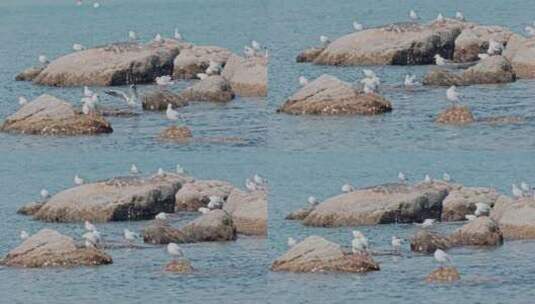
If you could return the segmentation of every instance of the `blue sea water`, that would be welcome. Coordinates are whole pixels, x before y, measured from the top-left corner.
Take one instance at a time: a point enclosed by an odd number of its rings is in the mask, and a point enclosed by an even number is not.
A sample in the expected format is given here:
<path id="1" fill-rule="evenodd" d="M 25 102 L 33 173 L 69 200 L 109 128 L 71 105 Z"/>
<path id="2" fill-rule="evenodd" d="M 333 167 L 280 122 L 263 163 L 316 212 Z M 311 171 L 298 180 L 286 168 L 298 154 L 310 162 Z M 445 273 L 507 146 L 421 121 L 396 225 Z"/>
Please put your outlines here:
<path id="1" fill-rule="evenodd" d="M 37 198 L 41 187 L 55 192 L 69 187 L 75 174 L 94 180 L 127 173 L 132 162 L 145 172 L 155 171 L 160 167 L 170 170 L 179 162 L 196 177 L 228 180 L 240 186 L 248 175 L 258 172 L 269 178 L 269 239 L 242 237 L 235 242 L 185 245 L 183 249 L 198 271 L 186 276 L 169 275 L 160 271 L 169 258 L 162 248 L 109 250 L 115 264 L 104 267 L 42 270 L 0 269 L 0 303 L 167 303 L 171 302 L 204 303 L 418 303 L 533 303 L 535 243 L 530 241 L 506 242 L 503 247 L 489 250 L 465 248 L 450 252 L 464 279 L 454 285 L 430 286 L 422 282 L 426 274 L 436 267 L 431 257 L 413 256 L 407 251 L 402 258 L 380 257 L 381 271 L 364 275 L 346 274 L 298 274 L 269 272 L 271 261 L 286 251 L 286 240 L 290 235 L 300 240 L 313 233 L 349 246 L 352 227 L 331 229 L 305 227 L 296 222 L 283 220 L 287 213 L 304 205 L 309 194 L 324 199 L 338 193 L 343 182 L 363 186 L 396 180 L 397 172 L 403 171 L 414 181 L 428 173 L 438 178 L 446 170 L 458 181 L 472 186 L 493 186 L 507 194 L 511 184 L 522 181 L 535 182 L 534 138 L 535 81 L 523 80 L 507 85 L 458 88 L 464 99 L 478 117 L 517 115 L 526 116 L 526 124 L 503 126 L 476 125 L 463 128 L 436 126 L 433 117 L 447 105 L 443 88 L 428 88 L 409 91 L 399 88 L 404 75 L 409 72 L 422 77 L 429 67 L 372 67 L 384 82 L 384 95 L 393 103 L 393 112 L 382 116 L 344 118 L 298 117 L 274 113 L 276 108 L 298 88 L 297 78 L 302 74 L 311 79 L 327 72 L 350 82 L 361 77 L 361 68 L 318 66 L 294 63 L 299 50 L 317 44 L 321 34 L 334 38 L 350 32 L 353 19 L 370 26 L 407 19 L 407 12 L 413 7 L 427 21 L 441 12 L 449 16 L 461 9 L 470 21 L 507 26 L 517 32 L 533 21 L 535 2 L 526 0 L 499 1 L 495 0 L 435 1 L 351 0 L 324 1 L 312 0 L 103 0 L 97 11 L 88 4 L 78 8 L 73 1 L 53 0 L 1 0 L 0 8 L 0 119 L 17 110 L 17 96 L 35 97 L 46 92 L 78 103 L 81 88 L 52 88 L 14 81 L 14 75 L 34 63 L 41 52 L 52 58 L 70 52 L 73 42 L 91 46 L 126 39 L 128 30 L 136 30 L 145 41 L 159 33 L 170 36 L 176 26 L 192 42 L 226 47 L 237 52 L 253 38 L 270 48 L 269 93 L 268 98 L 238 98 L 227 105 L 193 104 L 183 109 L 186 124 L 197 138 L 238 137 L 243 140 L 236 143 L 195 142 L 187 145 L 164 144 L 154 138 L 168 123 L 161 113 L 145 113 L 140 117 L 110 119 L 115 133 L 96 137 L 58 138 L 0 134 L 0 256 L 17 246 L 20 229 L 35 232 L 44 227 L 50 227 L 75 237 L 81 234 L 82 226 L 74 224 L 46 224 L 15 214 L 18 207 Z M 416 230 L 413 225 L 381 225 L 359 228 L 369 237 L 373 248 L 386 249 L 392 235 L 408 237 Z M 124 227 L 139 231 L 147 222 L 106 223 L 100 228 L 109 240 L 119 240 Z M 441 224 L 437 229 L 447 231 L 455 229 L 459 224 Z M 173 219 L 177 224 L 187 221 L 192 215 L 180 215 Z M 182 82 L 172 89 L 177 91 L 189 84 Z M 103 98 L 103 103 L 114 104 L 112 99 Z"/>

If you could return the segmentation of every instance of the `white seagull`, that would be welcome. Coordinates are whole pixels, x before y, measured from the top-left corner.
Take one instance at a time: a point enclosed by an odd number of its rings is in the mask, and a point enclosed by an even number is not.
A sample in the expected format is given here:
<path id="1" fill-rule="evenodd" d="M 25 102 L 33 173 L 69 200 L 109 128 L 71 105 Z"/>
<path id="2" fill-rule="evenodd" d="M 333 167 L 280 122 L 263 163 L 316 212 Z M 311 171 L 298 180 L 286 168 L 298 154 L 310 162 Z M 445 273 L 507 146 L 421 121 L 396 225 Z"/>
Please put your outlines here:
<path id="1" fill-rule="evenodd" d="M 352 241 L 352 252 L 355 254 L 365 252 L 368 248 L 368 239 L 359 231 L 354 230 L 356 231 L 352 231 L 354 239 Z"/>
<path id="2" fill-rule="evenodd" d="M 444 18 L 442 14 L 440 13 L 439 13 L 436 19 L 437 22 L 444 22 Z"/>
<path id="3" fill-rule="evenodd" d="M 84 86 L 83 93 L 84 97 L 91 97 L 95 94 L 94 91 L 91 90 L 88 86 Z"/>
<path id="4" fill-rule="evenodd" d="M 135 164 L 132 164 L 132 165 L 130 169 L 130 173 L 135 175 L 140 173 L 140 172 Z"/>
<path id="5" fill-rule="evenodd" d="M 465 18 L 462 12 L 458 11 L 456 13 L 456 19 L 460 21 L 465 21 Z"/>
<path id="6" fill-rule="evenodd" d="M 404 81 L 404 85 L 407 87 L 411 87 L 416 85 L 417 83 L 415 81 L 415 75 L 411 75 L 407 74 L 405 77 Z"/>
<path id="7" fill-rule="evenodd" d="M 176 173 L 179 174 L 184 174 L 185 172 L 184 168 L 179 164 L 177 164 L 176 167 Z"/>
<path id="8" fill-rule="evenodd" d="M 167 219 L 167 214 L 165 212 L 161 212 L 159 213 L 155 216 L 156 221 L 157 220 L 159 220 L 166 221 Z"/>
<path id="9" fill-rule="evenodd" d="M 208 74 L 204 73 L 197 73 L 196 75 L 198 79 L 203 80 L 207 79 L 209 76 Z"/>
<path id="10" fill-rule="evenodd" d="M 75 185 L 80 185 L 84 184 L 84 179 L 80 177 L 78 176 L 80 175 L 75 175 L 74 179 L 73 180 Z"/>
<path id="11" fill-rule="evenodd" d="M 527 34 L 529 36 L 535 36 L 535 27 L 531 26 L 526 26 L 524 29 L 524 30 Z"/>
<path id="12" fill-rule="evenodd" d="M 169 243 L 167 246 L 167 250 L 168 254 L 172 256 L 174 258 L 183 258 L 184 256 L 184 254 L 181 248 L 175 243 Z"/>
<path id="13" fill-rule="evenodd" d="M 320 203 L 319 202 L 314 196 L 312 196 L 308 197 L 308 200 L 307 200 L 310 205 L 312 206 L 316 206 Z"/>
<path id="14" fill-rule="evenodd" d="M 294 238 L 290 237 L 289 237 L 287 241 L 287 244 L 289 248 L 290 248 L 294 247 L 297 243 L 297 242 Z"/>
<path id="15" fill-rule="evenodd" d="M 298 80 L 299 80 L 299 82 L 300 86 L 304 86 L 308 85 L 309 82 L 308 79 L 303 76 L 300 76 Z"/>
<path id="16" fill-rule="evenodd" d="M 446 92 L 446 96 L 449 101 L 452 102 L 453 106 L 456 106 L 460 101 L 459 94 L 456 90 L 456 86 L 451 86 Z"/>
<path id="17" fill-rule="evenodd" d="M 345 193 L 353 192 L 354 191 L 354 187 L 350 184 L 344 184 L 341 189 L 342 192 Z"/>
<path id="18" fill-rule="evenodd" d="M 354 30 L 358 32 L 358 31 L 362 31 L 364 27 L 362 27 L 364 26 L 356 21 L 355 22 L 354 20 L 353 25 Z"/>
<path id="19" fill-rule="evenodd" d="M 29 234 L 25 231 L 23 229 L 20 233 L 20 238 L 23 240 L 25 240 L 29 238 Z"/>
<path id="20" fill-rule="evenodd" d="M 173 121 L 177 121 L 179 118 L 180 117 L 179 112 L 178 112 L 172 108 L 172 104 L 169 103 L 166 110 L 166 115 L 167 119 Z"/>
<path id="21" fill-rule="evenodd" d="M 254 40 L 252 40 L 251 44 L 252 48 L 256 51 L 260 51 L 262 50 L 261 45 L 261 44 Z"/>
<path id="22" fill-rule="evenodd" d="M 246 178 L 245 182 L 245 186 L 247 190 L 253 192 L 251 191 L 256 191 L 257 189 L 257 185 L 252 181 L 248 178 Z"/>
<path id="23" fill-rule="evenodd" d="M 450 182 L 451 181 L 451 177 L 448 173 L 444 172 L 443 175 L 443 180 L 447 182 Z"/>
<path id="24" fill-rule="evenodd" d="M 401 249 L 402 244 L 402 240 L 399 238 L 395 236 L 392 236 L 392 239 L 391 244 L 395 252 L 399 252 Z"/>
<path id="25" fill-rule="evenodd" d="M 443 250 L 439 249 L 437 249 L 434 253 L 434 257 L 436 261 L 437 261 L 441 264 L 441 268 L 444 264 L 448 263 L 451 263 L 452 261 L 451 257 L 445 252 Z"/>
<path id="26" fill-rule="evenodd" d="M 84 228 L 88 231 L 96 231 L 96 227 L 91 222 L 86 220 L 84 223 Z"/>
<path id="27" fill-rule="evenodd" d="M 81 44 L 75 43 L 74 45 L 73 43 L 72 49 L 75 51 L 81 51 L 85 49 L 85 47 Z"/>
<path id="28" fill-rule="evenodd" d="M 158 33 L 158 35 L 157 33 L 153 40 L 154 42 L 158 42 L 158 43 L 163 41 L 163 40 L 162 36 Z"/>
<path id="29" fill-rule="evenodd" d="M 159 168 L 157 172 L 157 176 L 164 176 L 165 174 L 165 170 L 164 172 L 163 168 Z"/>
<path id="30" fill-rule="evenodd" d="M 426 219 L 420 224 L 419 225 L 423 228 L 427 228 L 432 226 L 436 221 L 435 219 Z"/>
<path id="31" fill-rule="evenodd" d="M 100 3 L 96 2 L 93 4 L 93 6 L 96 10 L 97 9 L 100 7 Z"/>
<path id="32" fill-rule="evenodd" d="M 466 216 L 465 214 L 465 219 L 469 221 L 472 221 L 476 219 L 477 218 L 476 215 L 471 214 L 467 214 Z"/>
<path id="33" fill-rule="evenodd" d="M 254 57 L 256 54 L 255 50 L 251 47 L 247 45 L 245 46 L 244 47 L 244 53 L 245 57 Z"/>
<path id="34" fill-rule="evenodd" d="M 202 213 L 200 214 L 205 214 L 211 211 L 209 210 L 211 209 L 204 207 L 200 207 L 199 209 L 198 207 L 198 212 Z"/>
<path id="35" fill-rule="evenodd" d="M 324 35 L 321 35 L 319 39 L 320 39 L 320 44 L 321 42 L 322 47 L 326 47 L 330 42 L 328 37 Z"/>
<path id="36" fill-rule="evenodd" d="M 488 204 L 480 202 L 479 202 L 474 205 L 476 205 L 476 209 L 474 213 L 474 214 L 476 217 L 483 216 L 488 216 L 491 210 L 491 208 Z"/>
<path id="37" fill-rule="evenodd" d="M 418 20 L 419 18 L 419 17 L 415 11 L 416 10 L 410 10 L 409 14 L 409 18 L 414 21 Z"/>
<path id="38" fill-rule="evenodd" d="M 442 66 L 446 64 L 446 60 L 439 54 L 437 54 L 434 56 L 435 62 L 435 64 L 439 66 Z"/>
<path id="39" fill-rule="evenodd" d="M 46 65 L 50 63 L 50 62 L 47 57 L 47 56 L 42 54 L 38 56 L 38 60 L 41 64 Z"/>
<path id="40" fill-rule="evenodd" d="M 122 99 L 126 102 L 129 107 L 133 107 L 137 106 L 138 94 L 137 90 L 137 86 L 135 84 L 131 84 L 133 85 L 130 85 L 130 93 L 129 95 L 124 92 L 125 91 L 117 90 L 108 90 L 104 91 L 107 95 L 118 98 Z"/>
<path id="41" fill-rule="evenodd" d="M 130 229 L 124 229 L 123 234 L 124 234 L 124 238 L 129 242 L 135 241 L 139 236 L 138 234 L 134 232 L 129 230 Z"/>
<path id="42" fill-rule="evenodd" d="M 155 80 L 156 84 L 159 86 L 164 86 L 173 85 L 174 83 L 172 80 L 171 76 L 167 75 L 163 75 L 165 76 L 156 77 Z"/>
<path id="43" fill-rule="evenodd" d="M 405 183 L 407 180 L 407 179 L 404 173 L 403 172 L 399 172 L 398 175 L 398 179 L 399 179 L 401 183 Z"/>
<path id="44" fill-rule="evenodd" d="M 28 103 L 28 101 L 24 96 L 20 96 L 19 98 L 18 96 L 18 101 L 19 105 L 23 106 L 24 105 Z"/>
<path id="45" fill-rule="evenodd" d="M 425 183 L 432 183 L 432 181 L 431 177 L 427 174 L 426 173 L 424 180 Z"/>
<path id="46" fill-rule="evenodd" d="M 224 199 L 219 196 L 210 196 L 209 198 L 209 202 L 207 206 L 208 208 L 212 210 L 216 209 L 220 209 L 223 207 Z"/>
<path id="47" fill-rule="evenodd" d="M 128 34 L 129 41 L 130 40 L 134 41 L 137 40 L 137 33 L 134 31 L 129 31 Z"/>
<path id="48" fill-rule="evenodd" d="M 178 30 L 178 28 L 175 28 L 174 33 L 174 38 L 179 41 L 182 41 L 183 40 L 183 36 L 182 35 Z"/>
<path id="49" fill-rule="evenodd" d="M 45 200 L 49 198 L 50 196 L 49 192 L 47 191 L 49 190 L 43 189 L 40 191 L 40 195 L 43 200 Z"/>
<path id="50" fill-rule="evenodd" d="M 264 178 L 261 176 L 257 174 L 256 173 L 253 177 L 253 181 L 257 184 L 259 185 L 263 185 L 267 183 L 265 178 Z"/>
<path id="51" fill-rule="evenodd" d="M 516 184 L 512 184 L 512 193 L 515 198 L 521 198 L 523 195 L 523 193 L 521 189 L 517 187 L 517 185 Z"/>

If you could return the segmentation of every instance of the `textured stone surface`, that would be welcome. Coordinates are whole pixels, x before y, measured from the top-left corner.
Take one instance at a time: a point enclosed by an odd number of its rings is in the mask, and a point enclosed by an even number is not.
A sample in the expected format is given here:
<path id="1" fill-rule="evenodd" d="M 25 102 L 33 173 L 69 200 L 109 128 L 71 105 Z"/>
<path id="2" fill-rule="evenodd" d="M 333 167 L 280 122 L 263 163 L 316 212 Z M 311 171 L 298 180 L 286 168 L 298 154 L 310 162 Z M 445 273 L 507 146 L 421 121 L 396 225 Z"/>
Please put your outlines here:
<path id="1" fill-rule="evenodd" d="M 448 237 L 450 242 L 451 246 L 455 247 L 462 246 L 499 246 L 503 244 L 503 235 L 495 221 L 486 216 L 479 217 L 474 220 L 469 222 L 457 230 Z"/>
<path id="2" fill-rule="evenodd" d="M 485 203 L 492 207 L 498 198 L 500 196 L 496 190 L 497 189 L 480 187 L 464 187 L 450 191 L 443 203 L 442 215 L 441 217 L 442 221 L 464 221 L 467 214 L 473 214 L 476 209 L 476 203 Z"/>
<path id="3" fill-rule="evenodd" d="M 268 73 L 267 69 L 268 61 L 266 58 L 257 56 L 253 57 L 245 58 L 235 55 L 231 55 L 226 64 L 221 75 L 228 80 L 233 91 L 236 95 L 243 96 L 261 96 L 259 97 L 267 96 L 268 78 Z"/>
<path id="4" fill-rule="evenodd" d="M 215 46 L 193 46 L 190 48 L 183 49 L 180 53 L 174 60 L 173 78 L 178 79 L 195 79 L 198 73 L 204 73 L 209 66 L 211 60 L 212 61 L 219 63 L 224 66 L 232 53 L 227 49 Z"/>
<path id="5" fill-rule="evenodd" d="M 146 93 L 141 96 L 142 106 L 144 110 L 159 111 L 164 111 L 168 108 L 168 103 L 172 105 L 174 109 L 183 107 L 188 105 L 187 99 L 186 101 L 179 95 L 172 92 L 168 90 L 159 88 L 160 89 L 153 90 Z"/>
<path id="6" fill-rule="evenodd" d="M 198 82 L 182 91 L 179 95 L 181 100 L 188 101 L 197 101 L 220 102 L 226 102 L 230 101 L 234 98 L 234 94 L 231 88 L 230 84 L 226 79 L 218 75 L 210 76 L 207 78 Z"/>
<path id="7" fill-rule="evenodd" d="M 179 212 L 182 211 L 196 211 L 201 207 L 207 207 L 210 196 L 217 196 L 225 200 L 227 199 L 231 192 L 235 187 L 230 183 L 225 181 L 211 180 L 198 180 L 185 184 L 176 194 L 176 204 L 175 211 Z"/>
<path id="8" fill-rule="evenodd" d="M 267 235 L 268 204 L 267 193 L 263 191 L 245 192 L 238 189 L 233 189 L 222 209 L 230 214 L 235 225 L 238 233 L 249 235 Z"/>
<path id="9" fill-rule="evenodd" d="M 460 280 L 460 275 L 458 271 L 455 267 L 451 266 L 452 267 L 441 267 L 431 272 L 426 278 L 426 282 L 429 283 L 451 283 Z"/>
<path id="10" fill-rule="evenodd" d="M 535 78 L 535 37 L 525 38 L 518 35 L 513 35 L 509 40 L 506 48 L 503 54 L 511 63 L 516 74 L 520 78 Z"/>
<path id="11" fill-rule="evenodd" d="M 479 25 L 464 29 L 455 41 L 455 50 L 453 59 L 457 62 L 469 62 L 478 60 L 478 54 L 482 53 L 486 54 L 489 46 L 489 42 L 491 39 L 507 46 L 508 39 L 514 34 L 509 29 L 499 26 L 491 26 Z"/>
<path id="12" fill-rule="evenodd" d="M 435 122 L 440 124 L 444 124 L 461 125 L 473 123 L 475 120 L 473 114 L 467 106 L 451 106 L 445 110 L 440 113 L 439 114 L 436 119 Z"/>
<path id="13" fill-rule="evenodd" d="M 194 269 L 191 264 L 191 262 L 185 259 L 180 259 L 182 260 L 174 260 L 170 262 L 165 266 L 165 272 L 182 273 L 190 273 L 194 271 Z"/>
<path id="14" fill-rule="evenodd" d="M 37 77 L 41 71 L 43 71 L 45 67 L 43 66 L 39 66 L 35 67 L 30 67 L 23 71 L 15 77 L 15 80 L 20 81 L 31 81 Z"/>
<path id="15" fill-rule="evenodd" d="M 193 137 L 192 134 L 191 130 L 186 126 L 173 126 L 166 128 L 159 134 L 159 138 L 162 140 L 175 142 L 180 143 L 186 143 Z"/>
<path id="16" fill-rule="evenodd" d="M 535 239 L 535 200 L 532 198 L 523 198 L 516 200 L 506 197 L 501 197 L 497 201 L 494 208 L 491 211 L 491 217 L 498 222 L 500 229 L 506 239 Z"/>

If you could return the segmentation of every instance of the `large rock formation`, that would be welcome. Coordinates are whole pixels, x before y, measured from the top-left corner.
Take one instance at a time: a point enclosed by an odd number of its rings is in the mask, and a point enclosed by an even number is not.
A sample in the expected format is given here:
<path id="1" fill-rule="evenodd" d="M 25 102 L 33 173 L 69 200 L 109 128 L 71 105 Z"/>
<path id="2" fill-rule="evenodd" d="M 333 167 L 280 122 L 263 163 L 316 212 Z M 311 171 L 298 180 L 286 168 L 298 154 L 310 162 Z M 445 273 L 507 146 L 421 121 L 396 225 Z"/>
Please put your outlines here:
<path id="1" fill-rule="evenodd" d="M 3 132 L 39 135 L 91 135 L 103 133 L 111 133 L 113 130 L 108 122 L 101 116 L 97 114 L 83 115 L 76 111 L 71 104 L 67 102 L 50 95 L 45 94 L 24 105 L 15 113 L 7 118 L 0 128 Z"/>
<path id="2" fill-rule="evenodd" d="M 233 189 L 223 207 L 223 209 L 230 214 L 235 225 L 238 233 L 249 235 L 267 235 L 267 228 L 268 208 L 267 193 L 263 191 L 245 192 L 238 189 Z"/>
<path id="3" fill-rule="evenodd" d="M 503 244 L 503 235 L 496 222 L 487 216 L 479 217 L 474 220 L 469 222 L 451 234 L 448 238 L 452 247 L 467 246 L 499 246 Z"/>
<path id="4" fill-rule="evenodd" d="M 231 55 L 226 64 L 221 75 L 228 80 L 234 93 L 240 96 L 267 96 L 268 76 L 268 62 L 267 58 L 256 56 L 245 58 L 235 55 Z"/>
<path id="5" fill-rule="evenodd" d="M 402 184 L 386 184 L 357 190 L 330 198 L 318 205 L 303 221 L 304 225 L 329 227 L 382 224 L 387 223 L 403 223 L 420 222 L 428 218 L 440 218 L 442 207 L 442 202 L 448 193 L 447 189 L 426 184 L 421 184 L 413 186 Z"/>
<path id="6" fill-rule="evenodd" d="M 51 62 L 33 81 L 38 84 L 57 86 L 79 86 L 83 85 L 94 86 L 112 86 L 136 83 L 152 83 L 157 76 L 173 74 L 173 61 L 180 51 L 187 46 L 175 40 L 167 39 L 161 42 L 152 42 L 147 44 L 127 43 L 117 43 L 76 52 L 61 57 Z"/>
<path id="7" fill-rule="evenodd" d="M 181 96 L 170 91 L 165 89 L 156 89 L 142 95 L 141 98 L 142 106 L 144 110 L 159 111 L 165 111 L 170 103 L 174 109 L 183 107 L 188 105 L 187 100 L 184 100 Z"/>
<path id="8" fill-rule="evenodd" d="M 210 200 L 210 196 L 217 196 L 226 201 L 231 192 L 235 187 L 230 183 L 225 181 L 211 180 L 197 180 L 190 183 L 186 183 L 176 194 L 176 204 L 175 211 L 179 212 L 182 211 L 196 211 L 201 207 L 207 207 Z"/>
<path id="9" fill-rule="evenodd" d="M 61 234 L 56 231 L 48 229 L 42 229 L 37 233 L 24 241 L 21 245 L 10 251 L 7 255 L 1 262 L 1 264 L 8 266 L 35 268 L 40 267 L 62 267 L 85 266 L 107 264 L 112 264 L 112 258 L 101 250 L 94 248 L 78 248 L 72 238 Z"/>
<path id="10" fill-rule="evenodd" d="M 232 91 L 230 83 L 226 79 L 218 75 L 210 76 L 207 78 L 198 82 L 182 91 L 179 95 L 182 100 L 187 101 L 197 101 L 220 102 L 226 102 L 230 101 L 234 98 L 234 94 Z"/>
<path id="11" fill-rule="evenodd" d="M 232 53 L 227 49 L 215 46 L 193 46 L 190 48 L 183 49 L 180 53 L 174 60 L 173 78 L 178 79 L 192 79 L 197 78 L 197 73 L 204 73 L 209 66 L 211 60 L 224 66 Z"/>
<path id="12" fill-rule="evenodd" d="M 528 197 L 515 200 L 501 196 L 496 202 L 494 207 L 491 212 L 491 217 L 497 221 L 502 232 L 506 239 L 535 239 L 535 199 Z"/>
<path id="13" fill-rule="evenodd" d="M 482 53 L 486 54 L 489 47 L 489 41 L 492 40 L 506 45 L 510 37 L 515 34 L 508 29 L 500 26 L 490 26 L 478 25 L 473 27 L 465 28 L 455 40 L 455 47 L 453 59 L 457 62 L 469 62 L 478 60 L 478 54 Z"/>
<path id="14" fill-rule="evenodd" d="M 473 214 L 476 209 L 476 203 L 485 203 L 492 207 L 500 195 L 493 188 L 475 187 L 461 187 L 463 188 L 451 190 L 443 203 L 442 215 L 441 216 L 442 221 L 464 221 L 466 215 Z"/>
<path id="15" fill-rule="evenodd" d="M 511 63 L 516 74 L 520 78 L 535 78 L 535 38 L 525 38 L 517 35 L 513 35 L 509 40 L 506 48 L 503 54 Z"/>
<path id="16" fill-rule="evenodd" d="M 270 270 L 274 271 L 305 272 L 366 272 L 379 270 L 379 265 L 368 255 L 347 254 L 342 250 L 341 246 L 318 236 L 310 236 L 290 249 L 290 250 L 273 262 Z"/>
<path id="17" fill-rule="evenodd" d="M 446 69 L 432 69 L 425 77 L 423 83 L 425 85 L 448 86 L 456 85 L 457 86 L 463 86 L 481 84 L 496 84 L 514 82 L 516 79 L 516 75 L 510 62 L 504 56 L 492 56 L 480 61 L 479 63 L 460 73 L 456 73 Z"/>
<path id="18" fill-rule="evenodd" d="M 175 204 L 175 195 L 185 181 L 182 176 L 171 174 L 166 174 L 162 176 L 153 176 L 148 178 L 134 177 L 117 177 L 107 181 L 85 184 L 68 189 L 53 195 L 39 211 L 34 215 L 36 219 L 53 222 L 74 222 L 88 220 L 98 222 L 134 220 L 150 219 L 160 212 L 173 213 Z"/>
<path id="19" fill-rule="evenodd" d="M 317 64 L 342 65 L 395 65 L 428 64 L 434 63 L 434 55 L 439 54 L 445 58 L 453 58 L 455 40 L 464 28 L 468 27 L 470 24 L 449 19 L 442 22 L 435 21 L 429 24 L 407 23 L 390 25 L 368 29 L 343 36 L 333 41 L 312 61 Z"/>
<path id="20" fill-rule="evenodd" d="M 390 102 L 381 96 L 376 94 L 366 94 L 358 91 L 350 84 L 340 80 L 335 77 L 324 74 L 299 90 L 284 103 L 278 111 L 291 114 L 300 115 L 354 115 L 358 114 L 363 115 L 373 115 L 391 111 L 392 107 Z"/>

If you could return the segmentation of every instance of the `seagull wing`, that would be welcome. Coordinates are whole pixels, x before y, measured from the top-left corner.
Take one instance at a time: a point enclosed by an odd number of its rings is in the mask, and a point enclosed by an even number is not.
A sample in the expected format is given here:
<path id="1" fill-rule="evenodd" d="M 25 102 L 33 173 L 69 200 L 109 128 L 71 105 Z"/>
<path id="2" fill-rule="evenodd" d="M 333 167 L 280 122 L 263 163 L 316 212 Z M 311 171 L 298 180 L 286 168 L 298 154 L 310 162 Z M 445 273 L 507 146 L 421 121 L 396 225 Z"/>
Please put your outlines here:
<path id="1" fill-rule="evenodd" d="M 128 96 L 125 92 L 118 90 L 108 90 L 104 91 L 106 95 L 112 96 L 117 98 L 121 98 L 125 100 L 126 101 L 128 101 L 129 97 Z"/>

